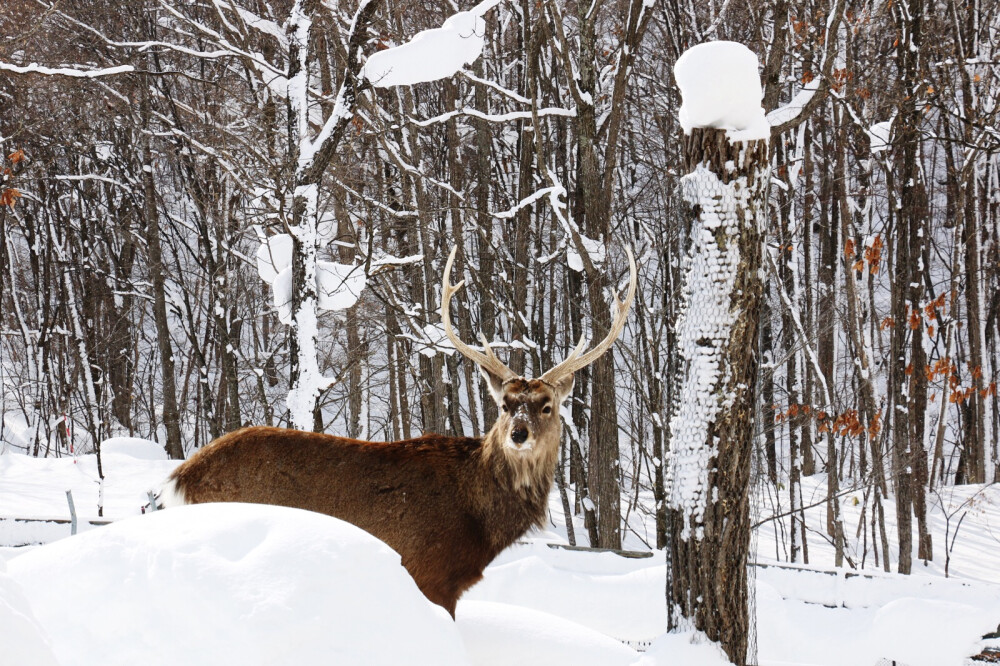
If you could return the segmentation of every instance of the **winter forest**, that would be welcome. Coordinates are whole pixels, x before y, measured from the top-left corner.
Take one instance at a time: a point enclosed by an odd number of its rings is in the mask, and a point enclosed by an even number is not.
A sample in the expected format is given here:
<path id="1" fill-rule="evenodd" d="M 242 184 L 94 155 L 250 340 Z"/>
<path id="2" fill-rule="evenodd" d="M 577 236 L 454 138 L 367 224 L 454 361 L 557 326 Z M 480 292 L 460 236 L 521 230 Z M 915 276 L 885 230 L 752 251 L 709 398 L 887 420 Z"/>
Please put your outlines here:
<path id="1" fill-rule="evenodd" d="M 495 353 L 517 376 L 540 377 L 583 342 L 595 345 L 611 332 L 630 279 L 629 251 L 638 266 L 634 300 L 617 343 L 582 370 L 561 407 L 562 432 L 549 511 L 569 547 L 656 552 L 688 567 L 675 577 L 713 575 L 686 546 L 705 507 L 690 509 L 689 492 L 710 504 L 736 484 L 748 506 L 725 516 L 752 536 L 750 545 L 716 544 L 745 573 L 749 561 L 906 575 L 934 566 L 944 577 L 967 512 L 997 513 L 1000 427 L 1000 2 L 813 0 L 487 0 L 481 4 L 384 0 L 4 0 L 0 9 L 0 450 L 46 460 L 94 454 L 100 481 L 105 479 L 101 443 L 122 436 L 156 441 L 174 461 L 245 425 L 272 425 L 373 441 L 398 441 L 430 433 L 482 437 L 502 415 L 476 365 L 457 352 L 442 320 L 442 273 L 454 247 L 452 321 L 460 340 Z M 736 41 L 756 56 L 761 111 L 740 137 L 683 109 L 678 60 L 693 45 Z M 694 229 L 707 214 L 695 167 L 716 160 L 710 187 L 750 173 L 736 197 L 756 221 L 730 283 L 695 280 L 703 241 L 723 253 L 706 261 L 718 269 L 734 239 Z M 734 663 L 754 663 L 754 629 L 724 619 L 716 629 L 698 624 Z M 723 101 L 744 94 L 742 73 L 690 70 L 689 85 Z M 688 446 L 686 431 L 721 409 L 736 419 L 719 428 L 711 459 Z M 700 317 L 721 326 L 730 345 L 713 357 L 688 323 Z M 698 609 L 667 576 L 669 606 L 685 615 Z M 736 317 L 712 310 L 714 289 L 744 304 Z M 725 400 L 707 399 L 719 373 L 738 373 Z M 723 453 L 730 439 L 747 450 L 730 458 Z M 995 526 L 984 550 L 1000 549 Z"/>

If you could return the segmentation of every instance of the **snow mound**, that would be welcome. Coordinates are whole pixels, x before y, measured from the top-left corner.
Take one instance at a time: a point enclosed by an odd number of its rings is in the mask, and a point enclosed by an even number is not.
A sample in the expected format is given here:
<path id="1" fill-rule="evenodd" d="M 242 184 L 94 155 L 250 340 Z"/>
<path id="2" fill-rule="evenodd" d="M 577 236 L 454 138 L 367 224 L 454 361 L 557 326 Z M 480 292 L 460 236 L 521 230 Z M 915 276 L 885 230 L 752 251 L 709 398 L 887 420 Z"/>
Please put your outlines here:
<path id="1" fill-rule="evenodd" d="M 130 519 L 36 549 L 7 562 L 11 578 L 20 584 L 42 625 L 60 628 L 52 635 L 56 657 L 68 664 L 104 666 L 111 664 L 322 664 L 467 664 L 459 634 L 446 611 L 428 602 L 402 567 L 398 554 L 363 530 L 327 516 L 295 509 L 263 505 L 207 504 L 176 508 Z"/>
<path id="2" fill-rule="evenodd" d="M 39 666 L 53 666 L 58 663 L 42 628 L 34 616 L 25 597 L 16 582 L 4 573 L 5 563 L 0 559 L 0 645 L 2 645 L 3 663 Z"/>
<path id="3" fill-rule="evenodd" d="M 966 663 L 966 656 L 974 653 L 970 647 L 978 644 L 983 634 L 992 628 L 997 615 L 984 617 L 982 609 L 970 605 L 933 599 L 901 598 L 884 605 L 875 615 L 869 631 L 870 656 L 887 658 L 912 666 L 961 666 Z M 968 653 L 960 649 L 960 645 L 970 646 Z"/>
<path id="4" fill-rule="evenodd" d="M 521 666 L 549 666 L 553 664 L 573 664 L 577 666 L 611 666 L 632 664 L 638 656 L 634 650 L 611 638 L 571 621 L 546 613 L 501 603 L 469 601 L 461 603 L 456 614 L 456 624 L 465 642 L 472 663 L 478 666 L 506 666 L 510 664 Z"/>
<path id="5" fill-rule="evenodd" d="M 730 141 L 747 141 L 770 138 L 770 126 L 761 107 L 762 91 L 758 70 L 760 65 L 757 56 L 744 45 L 727 41 L 716 41 L 696 45 L 685 51 L 676 62 L 674 69 L 675 78 L 682 95 L 682 103 L 678 117 L 684 131 L 688 135 L 694 127 L 726 129 Z"/>
<path id="6" fill-rule="evenodd" d="M 145 439 L 125 437 L 115 437 L 103 441 L 101 445 L 102 455 L 123 455 L 139 460 L 168 460 L 167 454 L 163 446 L 155 442 Z"/>
<path id="7" fill-rule="evenodd" d="M 663 591 L 665 565 L 660 561 L 646 560 L 637 569 L 619 570 L 621 558 L 609 553 L 600 555 L 567 552 L 554 553 L 542 544 L 537 544 L 530 550 L 522 548 L 511 549 L 484 572 L 484 579 L 469 590 L 463 598 L 469 601 L 485 601 L 507 603 L 561 617 L 619 640 L 647 641 L 661 634 L 667 622 Z M 457 615 L 462 615 L 466 602 L 460 602 Z M 582 566 L 590 566 L 590 571 L 581 570 Z M 533 553 L 526 556 L 519 556 L 525 552 Z"/>
<path id="8" fill-rule="evenodd" d="M 641 658 L 633 666 L 671 666 L 675 665 L 694 666 L 732 666 L 724 652 L 718 644 L 709 640 L 704 633 L 696 631 L 663 634 L 655 641 Z"/>

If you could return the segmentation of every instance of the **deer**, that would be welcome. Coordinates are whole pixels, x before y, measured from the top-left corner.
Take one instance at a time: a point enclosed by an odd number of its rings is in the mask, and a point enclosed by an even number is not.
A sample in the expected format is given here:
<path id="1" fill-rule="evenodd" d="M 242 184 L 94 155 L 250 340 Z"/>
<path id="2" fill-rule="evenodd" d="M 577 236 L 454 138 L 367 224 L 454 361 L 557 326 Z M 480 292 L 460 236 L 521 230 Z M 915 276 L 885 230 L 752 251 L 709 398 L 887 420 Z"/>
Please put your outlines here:
<path id="1" fill-rule="evenodd" d="M 566 358 L 534 380 L 520 376 L 499 360 L 481 332 L 482 353 L 464 343 L 451 327 L 450 302 L 465 280 L 453 286 L 450 280 L 457 247 L 452 249 L 443 273 L 440 315 L 446 337 L 460 354 L 477 365 L 498 408 L 498 418 L 486 435 L 477 438 L 426 433 L 419 437 L 395 442 L 362 441 L 328 434 L 254 425 L 223 435 L 193 454 L 170 475 L 157 498 L 158 508 L 210 502 L 239 502 L 281 505 L 330 515 L 362 528 L 394 549 L 422 593 L 454 618 L 459 597 L 483 577 L 483 571 L 495 557 L 533 527 L 543 525 L 558 458 L 562 427 L 559 408 L 573 390 L 574 374 L 604 354 L 620 336 L 635 295 L 637 280 L 636 261 L 628 248 L 630 279 L 624 303 L 615 292 L 614 318 L 607 336 L 588 351 L 585 334 Z"/>

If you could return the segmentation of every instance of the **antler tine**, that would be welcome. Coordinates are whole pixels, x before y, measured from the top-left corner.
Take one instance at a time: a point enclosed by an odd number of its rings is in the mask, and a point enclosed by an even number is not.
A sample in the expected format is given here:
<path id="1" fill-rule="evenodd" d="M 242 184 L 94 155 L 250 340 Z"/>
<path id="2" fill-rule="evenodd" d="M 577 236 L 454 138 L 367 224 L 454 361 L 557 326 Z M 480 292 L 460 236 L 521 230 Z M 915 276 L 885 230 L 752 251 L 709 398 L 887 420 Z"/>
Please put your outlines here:
<path id="1" fill-rule="evenodd" d="M 517 375 L 498 359 L 490 347 L 484 335 L 480 333 L 485 353 L 481 353 L 471 348 L 458 337 L 453 330 L 450 319 L 450 301 L 452 297 L 464 284 L 464 280 L 453 286 L 450 282 L 450 275 L 458 247 L 454 246 L 450 254 L 443 274 L 442 287 L 441 318 L 445 333 L 456 349 L 461 354 L 486 370 L 505 381 Z"/>
<path id="2" fill-rule="evenodd" d="M 585 354 L 581 353 L 585 347 L 585 338 L 582 337 L 579 343 L 565 360 L 542 375 L 541 380 L 553 384 L 565 377 L 592 363 L 609 349 L 621 334 L 634 298 L 637 285 L 637 270 L 635 260 L 631 249 L 626 246 L 630 269 L 630 279 L 628 291 L 624 304 L 619 298 L 616 291 L 614 295 L 616 306 L 616 315 L 608 335 L 597 345 Z"/>

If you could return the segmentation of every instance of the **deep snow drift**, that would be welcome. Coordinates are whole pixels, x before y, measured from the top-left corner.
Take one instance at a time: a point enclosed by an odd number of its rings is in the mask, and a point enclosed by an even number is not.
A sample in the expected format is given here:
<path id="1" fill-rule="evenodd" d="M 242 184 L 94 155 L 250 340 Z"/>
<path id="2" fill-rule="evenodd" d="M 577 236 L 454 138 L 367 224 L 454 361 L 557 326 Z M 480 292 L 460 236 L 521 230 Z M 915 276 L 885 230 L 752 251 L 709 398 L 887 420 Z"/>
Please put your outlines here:
<path id="1" fill-rule="evenodd" d="M 40 624 L 46 628 L 60 663 L 86 665 L 160 663 L 187 664 L 228 663 L 246 666 L 256 664 L 394 664 L 407 663 L 466 664 L 461 638 L 446 611 L 426 601 L 400 564 L 397 553 L 361 529 L 329 517 L 296 509 L 258 505 L 215 504 L 181 507 L 123 521 L 25 553 L 8 561 L 8 575 L 22 587 Z"/>
<path id="2" fill-rule="evenodd" d="M 337 664 L 367 664 L 381 650 L 402 649 L 400 664 L 443 663 L 450 653 L 454 663 L 550 666 L 565 663 L 600 666 L 620 664 L 710 666 L 722 664 L 716 647 L 690 634 L 665 635 L 664 554 L 641 559 L 549 548 L 548 543 L 566 543 L 559 495 L 552 495 L 549 527 L 502 553 L 458 605 L 456 623 L 420 595 L 392 551 L 361 532 L 328 517 L 280 508 L 225 505 L 177 508 L 139 517 L 148 490 L 164 479 L 177 463 L 163 459 L 162 448 L 140 439 L 105 444 L 105 516 L 122 521 L 68 539 L 69 526 L 2 520 L 11 517 L 68 517 L 64 490 L 72 488 L 81 520 L 95 518 L 98 489 L 94 456 L 42 460 L 7 451 L 0 461 L 0 664 L 135 664 L 139 654 L 179 654 L 185 664 L 218 663 L 219 636 L 231 647 L 232 663 L 251 664 L 281 643 L 304 651 L 325 649 L 349 636 Z M 909 666 L 962 666 L 986 644 L 979 638 L 1000 623 L 1000 487 L 947 489 L 943 507 L 954 514 L 950 530 L 965 515 L 952 554 L 952 579 L 943 578 L 944 512 L 932 501 L 930 516 L 938 560 L 908 576 L 880 573 L 868 559 L 865 571 L 825 571 L 833 554 L 820 535 L 826 511 L 822 504 L 807 511 L 812 568 L 788 565 L 755 567 L 759 664 L 873 665 L 884 657 Z M 757 559 L 770 564 L 783 557 L 778 523 L 765 523 L 756 533 Z M 638 535 L 651 534 L 652 524 L 644 512 L 632 512 L 627 548 L 645 549 Z M 853 534 L 861 508 L 848 493 L 841 504 L 847 531 Z M 826 479 L 821 474 L 804 480 L 807 505 L 822 494 Z M 420 650 L 434 644 L 445 654 L 423 662 Z M 53 542 L 42 547 L 2 547 L 25 542 Z M 782 508 L 761 500 L 762 511 L 781 513 Z M 327 635 L 340 625 L 350 627 L 348 634 Z M 424 630 L 408 631 L 415 620 Z"/>

